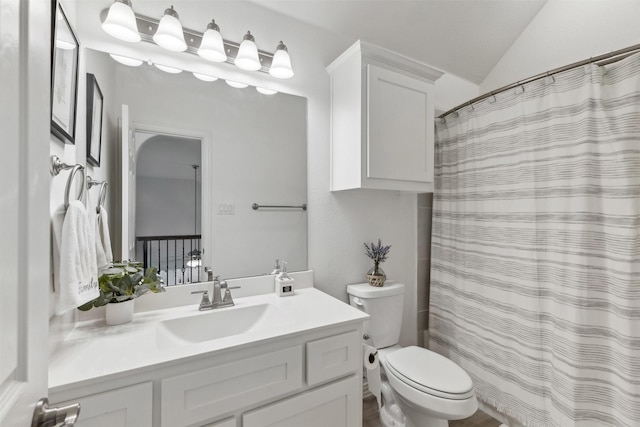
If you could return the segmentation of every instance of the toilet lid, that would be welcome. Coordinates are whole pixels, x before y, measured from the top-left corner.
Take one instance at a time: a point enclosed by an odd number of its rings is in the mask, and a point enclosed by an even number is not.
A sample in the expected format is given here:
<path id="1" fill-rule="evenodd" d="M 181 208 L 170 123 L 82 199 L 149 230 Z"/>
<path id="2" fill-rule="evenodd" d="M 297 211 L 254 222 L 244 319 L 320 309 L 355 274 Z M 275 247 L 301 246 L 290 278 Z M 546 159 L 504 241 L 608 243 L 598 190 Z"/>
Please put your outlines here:
<path id="1" fill-rule="evenodd" d="M 427 393 L 445 398 L 458 399 L 464 399 L 473 395 L 473 386 L 471 378 L 463 369 L 452 361 L 434 352 L 420 347 L 410 346 L 390 353 L 386 357 L 386 363 L 394 375 L 403 382 Z"/>

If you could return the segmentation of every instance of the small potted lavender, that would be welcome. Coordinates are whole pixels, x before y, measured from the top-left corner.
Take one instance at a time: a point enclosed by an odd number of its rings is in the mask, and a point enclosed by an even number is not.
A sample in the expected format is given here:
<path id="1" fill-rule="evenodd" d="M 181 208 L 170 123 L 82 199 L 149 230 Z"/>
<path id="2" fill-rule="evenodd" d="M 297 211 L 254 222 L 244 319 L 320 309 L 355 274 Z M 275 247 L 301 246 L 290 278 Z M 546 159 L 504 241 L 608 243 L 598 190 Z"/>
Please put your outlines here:
<path id="1" fill-rule="evenodd" d="M 386 276 L 379 264 L 386 260 L 392 245 L 383 246 L 379 238 L 377 245 L 372 242 L 370 245 L 364 242 L 365 250 L 365 254 L 374 261 L 374 267 L 369 270 L 367 274 L 368 283 L 372 286 L 379 287 L 383 286 L 386 279 Z"/>

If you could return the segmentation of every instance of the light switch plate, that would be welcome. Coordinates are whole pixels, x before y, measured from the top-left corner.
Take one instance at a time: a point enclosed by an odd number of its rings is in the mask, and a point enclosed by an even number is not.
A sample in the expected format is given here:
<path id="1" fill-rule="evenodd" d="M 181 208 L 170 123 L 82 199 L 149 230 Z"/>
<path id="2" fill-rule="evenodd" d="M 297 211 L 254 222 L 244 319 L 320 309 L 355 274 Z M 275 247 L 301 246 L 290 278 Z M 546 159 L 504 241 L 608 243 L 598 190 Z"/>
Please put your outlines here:
<path id="1" fill-rule="evenodd" d="M 218 205 L 217 214 L 222 215 L 231 215 L 235 214 L 235 206 L 234 202 L 219 202 Z"/>

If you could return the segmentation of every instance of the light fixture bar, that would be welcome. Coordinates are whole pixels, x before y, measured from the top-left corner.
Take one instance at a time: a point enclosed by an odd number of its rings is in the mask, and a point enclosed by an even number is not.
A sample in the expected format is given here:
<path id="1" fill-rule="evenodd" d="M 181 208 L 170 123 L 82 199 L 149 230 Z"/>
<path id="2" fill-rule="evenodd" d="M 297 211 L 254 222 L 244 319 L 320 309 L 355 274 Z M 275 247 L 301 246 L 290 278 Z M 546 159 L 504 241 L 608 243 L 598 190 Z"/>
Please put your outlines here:
<path id="1" fill-rule="evenodd" d="M 136 14 L 135 14 L 137 26 L 142 41 L 149 43 L 156 44 L 153 40 L 153 36 L 157 30 L 160 20 Z M 203 33 L 183 27 L 184 36 L 187 44 L 187 48 L 185 52 L 198 56 L 197 51 L 202 41 Z M 268 74 L 272 63 L 274 54 L 262 50 L 258 50 L 258 54 L 261 66 L 258 71 Z M 225 50 L 227 54 L 227 63 L 234 64 L 234 60 L 237 55 L 240 45 L 241 44 L 223 39 Z M 102 22 L 106 17 L 108 11 L 106 8 L 101 14 Z"/>

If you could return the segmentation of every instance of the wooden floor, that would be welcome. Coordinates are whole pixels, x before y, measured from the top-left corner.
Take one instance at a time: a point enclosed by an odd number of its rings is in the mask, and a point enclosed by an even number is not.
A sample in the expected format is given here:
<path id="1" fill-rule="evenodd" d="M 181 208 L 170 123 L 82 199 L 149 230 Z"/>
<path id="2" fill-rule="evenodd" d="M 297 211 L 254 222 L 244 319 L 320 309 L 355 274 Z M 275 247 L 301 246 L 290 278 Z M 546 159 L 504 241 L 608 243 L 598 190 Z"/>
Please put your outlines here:
<path id="1" fill-rule="evenodd" d="M 468 418 L 461 420 L 449 421 L 449 427 L 498 427 L 501 423 L 479 410 L 475 414 Z M 363 400 L 363 427 L 383 427 L 379 419 L 377 402 L 374 396 L 369 396 Z"/>

